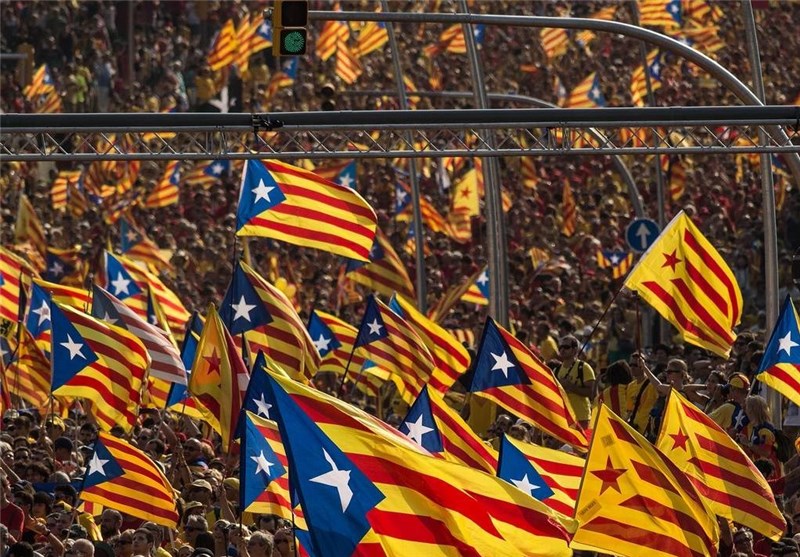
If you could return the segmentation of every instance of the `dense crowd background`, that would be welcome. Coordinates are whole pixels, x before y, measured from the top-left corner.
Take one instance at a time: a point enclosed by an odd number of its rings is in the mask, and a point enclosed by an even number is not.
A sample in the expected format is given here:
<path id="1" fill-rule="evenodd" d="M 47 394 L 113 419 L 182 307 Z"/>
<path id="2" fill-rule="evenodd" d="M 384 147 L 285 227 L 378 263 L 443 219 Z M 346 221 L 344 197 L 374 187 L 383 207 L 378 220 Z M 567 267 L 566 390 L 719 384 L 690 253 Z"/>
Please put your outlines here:
<path id="1" fill-rule="evenodd" d="M 76 490 L 68 482 L 79 476 L 91 450 L 94 428 L 74 415 L 66 419 L 13 410 L 4 417 L 1 440 L 3 463 L 2 515 L 4 543 L 28 542 L 43 556 L 224 555 L 293 556 L 293 535 L 280 518 L 250 516 L 238 527 L 236 476 L 189 420 L 153 413 L 145 415 L 132 440 L 162 464 L 184 501 L 180 530 L 173 534 L 106 509 L 97 519 L 99 536 L 86 515 L 73 510 Z M 131 10 L 125 2 L 3 2 L 0 20 L 0 52 L 26 54 L 25 61 L 2 61 L 0 107 L 5 112 L 31 112 L 22 90 L 37 66 L 47 63 L 67 112 L 193 111 L 206 109 L 219 90 L 205 61 L 212 39 L 224 20 L 264 9 L 264 2 L 137 1 Z M 523 186 L 519 159 L 501 160 L 503 186 L 514 201 L 507 216 L 511 286 L 510 320 L 516 332 L 554 366 L 571 396 L 583 399 L 589 376 L 569 377 L 577 353 L 621 284 L 595 262 L 597 249 L 625 248 L 624 229 L 634 215 L 622 184 L 607 157 L 555 157 L 535 161 L 539 183 L 534 191 Z M 665 384 L 673 384 L 709 413 L 745 411 L 754 426 L 764 421 L 763 399 L 746 399 L 765 341 L 762 199 L 758 166 L 735 160 L 733 156 L 686 157 L 686 193 L 677 201 L 667 201 L 667 216 L 684 208 L 734 269 L 746 303 L 740 337 L 728 362 L 676 341 L 641 348 L 636 301 L 623 293 L 599 325 L 582 357 L 599 381 L 591 390 L 600 397 L 624 386 L 621 414 L 642 413 L 631 421 L 645 434 L 651 410 L 635 406 L 639 386 L 649 386 L 651 408 L 657 405 Z M 134 206 L 132 216 L 159 246 L 173 250 L 174 275 L 164 278 L 191 311 L 221 300 L 230 278 L 239 177 L 234 173 L 209 188 L 182 188 L 178 205 L 150 211 Z M 630 106 L 630 73 L 640 62 L 638 44 L 622 37 L 601 34 L 585 49 L 572 42 L 562 64 L 549 64 L 534 31 L 521 28 L 488 28 L 481 50 L 488 91 L 523 94 L 557 102 L 552 85 L 556 73 L 568 91 L 592 71 L 598 71 L 608 106 Z M 392 98 L 347 96 L 347 89 L 395 89 L 387 51 L 363 57 L 364 72 L 354 86 L 346 86 L 335 76 L 332 59 L 324 63 L 312 55 L 301 57 L 295 82 L 267 100 L 263 94 L 277 63 L 266 50 L 253 57 L 249 71 L 241 77 L 241 110 L 302 111 L 321 109 L 323 86 L 333 83 L 335 109 L 394 109 L 398 103 Z M 117 233 L 91 208 L 81 219 L 52 209 L 48 190 L 56 171 L 70 165 L 1 163 L 2 245 L 11 245 L 19 190 L 27 192 L 46 227 L 50 246 L 84 245 L 87 259 L 93 259 Z M 302 318 L 314 307 L 338 313 L 357 325 L 361 304 L 340 304 L 339 261 L 329 254 L 254 239 L 250 244 L 257 268 L 277 254 L 281 274 L 293 285 Z M 800 3 L 779 2 L 760 5 L 757 16 L 767 104 L 791 103 L 800 93 L 800 33 Z M 443 53 L 431 61 L 422 48 L 437 41 L 442 27 L 430 25 L 397 25 L 403 67 L 421 90 L 436 73 L 444 91 L 472 91 L 464 55 Z M 472 242 L 460 245 L 440 234 L 425 234 L 428 304 L 437 301 L 447 288 L 486 265 L 484 221 L 475 219 Z M 394 221 L 394 169 L 391 161 L 359 161 L 358 189 L 376 210 L 381 224 L 414 277 L 414 255 L 404 250 L 408 224 Z M 655 100 L 662 106 L 738 104 L 737 100 L 712 80 L 669 56 Z M 777 460 L 774 436 L 767 427 L 732 431 L 755 457 L 768 461 L 764 475 L 785 483 L 790 538 L 800 520 L 792 486 L 794 466 Z M 790 258 L 800 247 L 800 195 L 789 179 L 787 195 L 778 215 L 780 295 L 800 299 L 800 291 L 791 281 Z M 726 46 L 715 55 L 719 62 L 747 84 L 750 75 L 740 5 L 724 2 L 719 34 Z M 490 13 L 589 16 L 605 4 L 600 2 L 516 2 L 474 3 L 473 10 Z M 655 180 L 652 160 L 626 158 L 650 215 L 655 213 Z M 579 212 L 577 232 L 571 238 L 561 234 L 561 183 L 568 176 Z M 479 332 L 486 308 L 461 304 L 447 317 L 446 326 Z M 421 191 L 441 211 L 449 205 L 449 191 L 437 177 L 434 160 L 432 171 L 421 177 Z M 724 549 L 752 556 L 752 532 L 728 529 Z M 150 192 L 163 170 L 163 163 L 143 162 L 136 190 Z M 456 10 L 452 2 L 393 2 L 393 10 Z M 488 439 L 505 430 L 529 440 L 527 426 L 502 418 L 485 434 Z M 470 102 L 421 98 L 417 109 L 470 107 Z M 536 272 L 527 251 L 535 246 L 549 253 L 550 263 Z M 126 30 L 132 14 L 134 35 L 133 67 L 129 69 Z M 343 2 L 342 9 L 373 10 L 374 2 Z M 30 545 L 16 544 L 7 555 L 30 557 Z M 616 19 L 630 21 L 629 6 L 621 4 Z M 328 9 L 327 3 L 312 2 L 314 8 Z M 104 541 L 87 545 L 85 537 Z M 645 361 L 655 375 L 645 375 Z"/>

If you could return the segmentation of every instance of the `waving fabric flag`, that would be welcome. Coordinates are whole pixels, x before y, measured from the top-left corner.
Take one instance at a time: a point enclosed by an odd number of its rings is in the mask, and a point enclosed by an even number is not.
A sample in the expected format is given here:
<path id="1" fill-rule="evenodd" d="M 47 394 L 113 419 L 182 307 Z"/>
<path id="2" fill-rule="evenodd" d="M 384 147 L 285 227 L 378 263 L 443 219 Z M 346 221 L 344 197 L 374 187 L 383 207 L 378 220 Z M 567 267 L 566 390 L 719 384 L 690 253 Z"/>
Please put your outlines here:
<path id="1" fill-rule="evenodd" d="M 562 210 L 562 220 L 561 233 L 570 238 L 575 234 L 577 226 L 577 207 L 569 180 L 565 178 L 563 183 L 561 208 Z"/>
<path id="2" fill-rule="evenodd" d="M 428 383 L 435 366 L 432 356 L 412 327 L 403 319 L 375 297 L 370 294 L 355 343 L 356 353 L 361 355 L 400 378 L 405 388 L 400 390 L 400 395 L 409 405 L 418 396 L 424 385 Z"/>
<path id="3" fill-rule="evenodd" d="M 388 35 L 388 31 L 384 22 L 379 22 L 369 21 L 360 29 L 357 39 L 357 45 L 354 54 L 358 57 L 362 57 L 374 51 L 381 49 L 387 44 L 389 39 Z"/>
<path id="4" fill-rule="evenodd" d="M 346 41 L 340 40 L 337 44 L 335 71 L 337 76 L 346 84 L 353 84 L 364 71 L 356 55 L 351 50 Z"/>
<path id="5" fill-rule="evenodd" d="M 357 176 L 358 174 L 357 163 L 355 159 L 345 161 L 313 169 L 313 173 L 327 180 L 348 188 L 357 190 Z"/>
<path id="6" fill-rule="evenodd" d="M 486 555 L 519 555 L 535 545 L 537 550 L 527 553 L 568 556 L 567 531 L 543 505 L 495 477 L 430 455 L 409 439 L 367 414 L 343 402 L 272 374 L 268 386 L 272 391 L 282 438 L 287 451 L 292 486 L 299 498 L 317 554 L 323 557 L 349 556 L 354 553 L 439 556 L 461 554 Z M 468 491 L 467 486 L 483 495 Z"/>
<path id="7" fill-rule="evenodd" d="M 451 214 L 456 214 L 465 216 L 469 218 L 480 215 L 480 191 L 478 173 L 477 168 L 472 168 L 463 175 L 455 184 L 453 188 L 451 207 Z"/>
<path id="8" fill-rule="evenodd" d="M 119 220 L 120 226 L 120 242 L 121 252 L 128 257 L 152 266 L 160 270 L 171 271 L 173 268 L 169 261 L 171 257 L 171 251 L 161 249 L 137 227 L 125 217 L 124 217 Z"/>
<path id="9" fill-rule="evenodd" d="M 227 175 L 230 170 L 230 160 L 215 160 L 213 161 L 206 161 L 199 163 L 189 172 L 183 176 L 183 183 L 190 186 L 200 186 L 206 189 L 219 182 L 223 176 Z"/>
<path id="10" fill-rule="evenodd" d="M 317 40 L 315 49 L 317 57 L 324 62 L 336 53 L 338 44 L 343 41 L 345 42 L 349 39 L 350 33 L 347 22 L 339 21 L 326 21 L 324 24 Z M 337 2 L 332 9 L 335 11 L 341 11 Z"/>
<path id="11" fill-rule="evenodd" d="M 321 358 L 319 371 L 331 371 L 336 373 L 343 374 L 352 353 L 351 368 L 359 371 L 365 363 L 365 358 L 355 353 L 353 346 L 359 330 L 335 316 L 320 310 L 313 310 L 311 314 L 307 328 L 314 344 Z"/>
<path id="12" fill-rule="evenodd" d="M 478 305 L 488 305 L 490 293 L 488 268 L 484 267 L 483 271 L 479 274 L 473 284 L 472 283 L 461 298 L 461 301 Z"/>
<path id="13" fill-rule="evenodd" d="M 638 8 L 640 12 L 639 23 L 643 26 L 654 26 L 671 28 L 682 26 L 682 0 L 640 0 Z"/>
<path id="14" fill-rule="evenodd" d="M 515 447 L 528 461 L 552 493 L 549 497 L 543 499 L 543 503 L 552 509 L 568 517 L 574 517 L 576 501 L 585 464 L 585 460 L 577 456 L 558 450 L 549 449 L 533 443 L 519 442 L 505 435 L 504 441 Z M 502 474 L 497 474 L 502 478 Z"/>
<path id="15" fill-rule="evenodd" d="M 42 64 L 33 73 L 31 84 L 26 86 L 23 90 L 23 93 L 27 99 L 32 101 L 36 99 L 38 96 L 47 94 L 55 90 L 55 86 L 50 74 L 47 64 Z"/>
<path id="16" fill-rule="evenodd" d="M 179 383 L 186 384 L 186 372 L 178 350 L 166 337 L 160 329 L 137 316 L 133 311 L 102 288 L 95 284 L 93 294 L 92 315 L 97 318 L 124 328 L 141 340 L 150 356 L 150 376 L 162 379 L 170 383 Z"/>
<path id="17" fill-rule="evenodd" d="M 17 208 L 17 216 L 14 239 L 16 243 L 20 243 L 28 241 L 43 258 L 46 254 L 47 241 L 44 227 L 27 196 L 22 194 L 19 199 L 19 204 Z"/>
<path id="18" fill-rule="evenodd" d="M 76 247 L 63 249 L 50 247 L 47 248 L 46 263 L 46 268 L 42 275 L 42 278 L 53 283 L 60 283 L 76 285 L 83 284 L 83 261 L 81 261 L 81 248 L 77 245 Z"/>
<path id="19" fill-rule="evenodd" d="M 238 353 L 231 337 L 213 306 L 208 311 L 200 340 L 198 345 L 190 379 L 188 383 L 188 390 L 208 412 L 207 420 L 212 427 L 222 437 L 222 452 L 229 453 L 234 438 L 243 398 L 249 378 L 248 370 Z"/>
<path id="20" fill-rule="evenodd" d="M 63 210 L 67 208 L 68 188 L 68 184 L 72 183 L 76 184 L 80 181 L 82 173 L 80 170 L 60 170 L 51 185 L 50 196 L 51 194 L 52 208 L 55 210 Z"/>
<path id="21" fill-rule="evenodd" d="M 673 389 L 667 401 L 659 436 L 656 445 L 661 452 L 693 481 L 698 491 L 714 513 L 747 527 L 776 541 L 782 536 L 786 526 L 782 513 L 776 505 L 772 490 L 760 472 L 735 441 L 705 413 L 699 410 Z"/>
<path id="22" fill-rule="evenodd" d="M 51 380 L 51 363 L 29 332 L 23 328 L 20 338 L 20 342 L 13 360 L 8 361 L 5 368 L 8 388 L 11 394 L 23 400 L 34 407 L 43 411 L 49 406 L 49 396 Z M 10 358 L 12 351 L 5 337 L 0 337 L 0 350 L 4 353 L 3 358 Z"/>
<path id="23" fill-rule="evenodd" d="M 180 161 L 169 161 L 166 166 L 164 173 L 154 189 L 149 193 L 144 202 L 144 207 L 149 209 L 156 208 L 162 208 L 177 203 L 179 199 L 179 186 L 181 179 L 181 170 Z"/>
<path id="24" fill-rule="evenodd" d="M 366 263 L 361 261 L 349 260 L 346 271 L 348 278 L 359 284 L 363 285 L 373 291 L 387 296 L 391 296 L 397 293 L 409 300 L 415 300 L 414 287 L 403 263 L 386 237 L 379 228 L 376 232 L 375 241 L 370 252 L 370 262 Z"/>
<path id="25" fill-rule="evenodd" d="M 719 531 L 716 519 L 687 477 L 667 458 L 632 428 L 603 405 L 598 412 L 583 480 L 578 497 L 576 517 L 580 525 L 569 546 L 575 549 L 611 553 L 625 557 L 638 557 L 644 554 L 655 557 L 679 557 L 716 556 Z"/>
<path id="26" fill-rule="evenodd" d="M 100 432 L 93 445 L 94 451 L 88 463 L 79 499 L 120 511 L 130 516 L 171 528 L 176 527 L 179 517 L 173 488 L 162 472 L 146 454 L 122 439 Z"/>
<path id="27" fill-rule="evenodd" d="M 355 260 L 369 261 L 369 254 L 376 234 L 377 218 L 369 204 L 354 190 L 329 182 L 306 170 L 276 161 L 264 161 L 248 160 L 243 171 L 237 216 L 237 236 L 264 236 L 311 248 L 320 249 Z"/>
<path id="28" fill-rule="evenodd" d="M 800 320 L 791 298 L 787 295 L 777 321 L 758 367 L 757 379 L 780 393 L 796 404 L 800 404 Z"/>
<path id="29" fill-rule="evenodd" d="M 20 316 L 20 302 L 25 300 L 25 294 L 21 287 L 21 281 L 23 286 L 30 283 L 32 277 L 38 277 L 38 273 L 29 263 L 19 256 L 0 245 L 0 319 L 16 322 Z"/>
<path id="30" fill-rule="evenodd" d="M 598 267 L 602 269 L 611 269 L 612 273 L 612 278 L 616 279 L 624 277 L 633 264 L 633 253 L 622 250 L 598 250 L 597 255 L 597 259 Z"/>
<path id="31" fill-rule="evenodd" d="M 476 293 L 472 288 L 479 279 L 486 273 L 486 284 L 488 285 L 488 273 L 485 268 L 478 271 L 471 276 L 467 277 L 464 281 L 449 288 L 435 306 L 429 310 L 429 318 L 435 322 L 439 323 L 449 314 L 451 309 L 470 291 L 470 297 L 473 297 L 471 301 L 477 299 Z M 486 297 L 481 292 L 479 297 L 488 300 L 488 287 L 486 289 Z"/>
<path id="32" fill-rule="evenodd" d="M 238 46 L 235 26 L 232 19 L 228 19 L 218 33 L 210 50 L 207 57 L 207 63 L 212 70 L 217 71 L 235 62 Z"/>
<path id="33" fill-rule="evenodd" d="M 412 303 L 401 297 L 393 296 L 388 306 L 412 326 L 430 351 L 436 366 L 430 378 L 429 384 L 431 388 L 441 393 L 447 392 L 452 386 L 467 370 L 470 364 L 469 352 L 450 333 L 430 319 L 426 317 L 415 308 Z"/>
<path id="34" fill-rule="evenodd" d="M 490 318 L 487 318 L 473 371 L 464 376 L 463 380 L 468 391 L 474 393 L 494 402 L 511 412 L 527 420 L 548 434 L 581 450 L 588 449 L 588 441 L 583 430 L 577 422 L 562 387 L 555 378 L 551 370 L 542 362 L 521 342 Z"/>
<path id="35" fill-rule="evenodd" d="M 507 434 L 504 434 L 500 447 L 500 455 L 497 467 L 497 476 L 516 486 L 517 488 L 540 501 L 544 501 L 554 495 L 553 491 L 530 463 L 524 454 L 510 440 Z"/>
<path id="36" fill-rule="evenodd" d="M 542 47 L 548 60 L 551 61 L 566 54 L 569 44 L 569 38 L 566 29 L 545 28 L 540 31 L 540 38 Z"/>
<path id="37" fill-rule="evenodd" d="M 208 413 L 191 395 L 188 391 L 188 384 L 175 382 L 170 385 L 162 407 L 181 413 L 196 419 L 204 419 Z M 186 329 L 181 348 L 181 359 L 187 374 L 191 373 L 200 337 L 202 333 L 203 323 L 199 314 L 195 312 L 190 319 Z"/>
<path id="38" fill-rule="evenodd" d="M 261 422 L 263 427 L 267 427 L 266 420 L 261 420 L 246 411 L 243 415 L 244 424 L 241 442 L 240 457 L 240 504 L 242 509 L 250 509 L 268 488 L 273 483 L 286 474 L 286 470 L 265 436 L 256 425 L 257 420 Z"/>
<path id="39" fill-rule="evenodd" d="M 67 306 L 51 304 L 52 336 L 51 355 L 53 366 L 51 392 L 55 395 L 82 397 L 92 401 L 91 410 L 101 430 L 107 431 L 116 426 L 121 426 L 125 432 L 130 431 L 135 424 L 141 402 L 141 393 L 149 362 L 149 356 L 142 342 L 126 330 L 108 324 Z"/>
<path id="40" fill-rule="evenodd" d="M 735 277 L 725 261 L 686 215 L 681 210 L 664 229 L 656 240 L 641 257 L 625 281 L 625 286 L 635 291 L 665 319 L 677 328 L 685 341 L 726 358 L 735 339 L 734 328 L 741 320 L 742 296 Z"/>
<path id="41" fill-rule="evenodd" d="M 642 64 L 633 70 L 631 81 L 631 94 L 634 106 L 646 106 L 648 103 L 646 77 L 644 66 Z M 658 49 L 654 49 L 646 55 L 648 72 L 650 76 L 651 90 L 654 92 L 662 86 L 661 74 L 664 63 L 662 55 Z"/>
<path id="42" fill-rule="evenodd" d="M 565 108 L 592 108 L 601 107 L 606 105 L 606 101 L 600 88 L 600 79 L 596 71 L 590 74 L 572 90 L 565 104 Z"/>
<path id="43" fill-rule="evenodd" d="M 262 351 L 296 379 L 312 378 L 316 373 L 319 365 L 319 359 L 312 340 L 300 318 L 288 298 L 281 291 L 271 284 L 243 261 L 238 261 L 228 290 L 220 306 L 220 317 L 233 335 L 244 333 L 250 352 L 254 354 Z"/>

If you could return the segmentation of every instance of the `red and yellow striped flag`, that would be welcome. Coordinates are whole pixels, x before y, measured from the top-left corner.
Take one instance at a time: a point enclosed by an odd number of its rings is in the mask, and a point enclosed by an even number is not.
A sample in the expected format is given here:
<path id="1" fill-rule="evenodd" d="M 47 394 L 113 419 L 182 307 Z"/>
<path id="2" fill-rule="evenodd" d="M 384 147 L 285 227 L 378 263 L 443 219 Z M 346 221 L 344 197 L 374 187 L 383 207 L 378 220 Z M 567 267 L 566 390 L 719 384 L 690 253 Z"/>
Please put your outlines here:
<path id="1" fill-rule="evenodd" d="M 735 441 L 705 413 L 699 410 L 673 389 L 667 401 L 659 436 L 656 446 L 681 470 L 694 482 L 698 490 L 714 513 L 747 527 L 776 541 L 781 537 L 787 526 L 782 514 L 776 504 L 772 491 L 765 479 Z"/>
<path id="2" fill-rule="evenodd" d="M 681 557 L 716 556 L 719 531 L 716 519 L 688 478 L 667 458 L 621 419 L 603 405 L 598 412 L 583 479 L 577 499 L 576 515 L 579 525 L 570 545 L 574 549 L 603 552 L 626 557 Z"/>
<path id="3" fill-rule="evenodd" d="M 464 296 L 476 282 L 483 273 L 485 269 L 480 269 L 472 275 L 468 277 L 463 281 L 450 287 L 443 295 L 441 299 L 428 311 L 428 317 L 433 321 L 439 323 L 448 315 L 450 311 Z"/>
<path id="4" fill-rule="evenodd" d="M 43 224 L 37 215 L 30 201 L 26 195 L 22 194 L 19 199 L 19 204 L 17 208 L 17 216 L 14 240 L 18 243 L 29 242 L 39 253 L 42 257 L 46 256 L 47 241 Z"/>
<path id="5" fill-rule="evenodd" d="M 55 395 L 84 398 L 92 402 L 91 411 L 101 429 L 107 431 L 117 425 L 127 432 L 135 425 L 141 402 L 141 393 L 150 361 L 149 356 L 142 342 L 128 331 L 96 319 L 71 307 L 52 303 L 51 308 L 51 357 L 53 364 L 53 371 L 51 392 Z"/>
<path id="6" fill-rule="evenodd" d="M 23 89 L 23 95 L 29 100 L 33 101 L 37 96 L 47 94 L 55 90 L 55 87 L 50 74 L 47 64 L 43 64 L 34 71 L 31 83 Z"/>
<path id="7" fill-rule="evenodd" d="M 449 390 L 453 385 L 467 370 L 470 364 L 470 358 L 466 349 L 451 335 L 443 328 L 417 310 L 410 301 L 400 296 L 394 296 L 390 303 L 390 307 L 410 324 L 418 334 L 431 353 L 436 366 L 431 375 L 429 385 L 432 389 L 443 394 Z"/>
<path id="8" fill-rule="evenodd" d="M 4 247 L 0 246 L 0 319 L 16 322 L 19 316 L 20 294 L 21 280 L 22 286 L 30 284 L 31 277 L 39 277 L 38 272 L 25 260 Z"/>
<path id="9" fill-rule="evenodd" d="M 565 102 L 564 106 L 568 108 L 593 108 L 605 106 L 606 102 L 600 87 L 599 75 L 595 72 L 591 72 L 586 78 L 573 88 Z"/>
<path id="10" fill-rule="evenodd" d="M 179 198 L 180 170 L 180 161 L 169 161 L 161 178 L 153 190 L 149 193 L 144 202 L 144 207 L 149 209 L 166 207 L 173 204 L 177 203 Z"/>
<path id="11" fill-rule="evenodd" d="M 480 215 L 480 201 L 479 182 L 476 167 L 469 170 L 454 184 L 452 194 L 450 215 L 457 214 L 469 218 Z"/>
<path id="12" fill-rule="evenodd" d="M 55 210 L 61 210 L 66 209 L 68 196 L 68 184 L 77 184 L 80 180 L 82 172 L 79 170 L 60 170 L 58 174 L 51 185 L 51 196 L 52 208 Z"/>
<path id="13" fill-rule="evenodd" d="M 737 281 L 728 265 L 682 210 L 665 228 L 653 244 L 642 256 L 625 281 L 625 286 L 635 291 L 663 317 L 676 327 L 685 341 L 727 358 L 736 336 L 733 330 L 741 321 L 742 297 Z"/>
<path id="14" fill-rule="evenodd" d="M 357 40 L 357 45 L 354 54 L 358 57 L 362 57 L 374 51 L 381 49 L 387 44 L 389 39 L 388 35 L 388 31 L 384 22 L 379 22 L 369 21 L 360 29 Z"/>
<path id="15" fill-rule="evenodd" d="M 6 369 L 6 379 L 9 393 L 23 400 L 32 406 L 41 410 L 46 409 L 49 403 L 49 397 L 51 377 L 51 365 L 49 360 L 37 345 L 35 340 L 27 329 L 22 328 L 21 341 L 15 358 Z"/>
<path id="16" fill-rule="evenodd" d="M 249 378 L 248 372 L 229 333 L 225 328 L 215 308 L 210 305 L 196 353 L 188 386 L 188 390 L 208 413 L 204 418 L 221 437 L 222 450 L 225 454 L 230 451 L 238 421 L 244 394 Z"/>
<path id="17" fill-rule="evenodd" d="M 576 231 L 577 221 L 577 206 L 572 191 L 569 180 L 565 178 L 563 183 L 562 196 L 562 224 L 561 231 L 565 236 L 570 237 L 574 235 Z"/>
<path id="18" fill-rule="evenodd" d="M 252 513 L 267 514 L 272 514 L 288 520 L 293 520 L 293 516 L 289 488 L 289 482 L 288 473 L 283 475 L 269 482 L 265 491 L 243 511 Z M 248 412 L 248 418 L 251 419 L 257 430 L 262 434 L 277 457 L 279 462 L 284 469 L 288 470 L 288 462 L 285 449 L 281 440 L 278 427 L 275 422 Z"/>
<path id="19" fill-rule="evenodd" d="M 354 261 L 348 262 L 347 269 L 347 276 L 356 283 L 364 285 L 371 290 L 389 297 L 397 293 L 408 299 L 415 300 L 415 290 L 404 264 L 382 231 L 378 229 L 376 233 L 375 245 L 371 251 L 371 261 L 365 264 Z"/>
<path id="20" fill-rule="evenodd" d="M 325 22 L 316 42 L 315 53 L 323 62 L 326 61 L 337 52 L 337 48 L 341 41 L 345 43 L 349 40 L 350 32 L 346 22 L 329 20 Z M 331 10 L 335 11 L 340 11 L 338 1 Z"/>
<path id="21" fill-rule="evenodd" d="M 540 31 L 540 41 L 548 61 L 552 62 L 554 59 L 564 55 L 567 51 L 569 42 L 569 38 L 566 29 L 545 28 Z"/>
<path id="22" fill-rule="evenodd" d="M 337 44 L 335 70 L 337 76 L 345 83 L 349 85 L 353 84 L 363 72 L 363 68 L 357 58 L 344 40 L 340 40 Z"/>
<path id="23" fill-rule="evenodd" d="M 236 31 L 233 19 L 228 19 L 218 33 L 213 45 L 208 54 L 207 58 L 207 62 L 210 68 L 214 71 L 219 70 L 235 62 L 237 54 L 238 46 Z"/>
<path id="24" fill-rule="evenodd" d="M 176 505 L 175 492 L 171 484 L 151 459 L 143 452 L 122 439 L 100 432 L 94 444 L 94 454 L 88 465 L 85 475 L 80 497 L 84 501 L 117 510 L 130 516 L 171 528 L 175 528 L 179 517 Z"/>

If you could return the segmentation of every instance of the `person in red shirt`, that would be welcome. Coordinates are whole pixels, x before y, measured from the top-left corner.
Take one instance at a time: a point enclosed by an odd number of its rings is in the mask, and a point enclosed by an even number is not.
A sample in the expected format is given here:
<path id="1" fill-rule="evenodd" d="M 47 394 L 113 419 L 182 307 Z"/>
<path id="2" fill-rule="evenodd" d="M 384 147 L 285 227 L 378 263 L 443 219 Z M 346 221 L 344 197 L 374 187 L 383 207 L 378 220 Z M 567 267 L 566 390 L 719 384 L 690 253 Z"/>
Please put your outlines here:
<path id="1" fill-rule="evenodd" d="M 9 536 L 13 538 L 13 543 L 19 540 L 22 534 L 25 519 L 23 510 L 9 499 L 9 495 L 11 492 L 11 486 L 5 473 L 0 470 L 0 482 L 2 482 L 2 490 L 0 490 L 0 522 L 7 527 Z"/>

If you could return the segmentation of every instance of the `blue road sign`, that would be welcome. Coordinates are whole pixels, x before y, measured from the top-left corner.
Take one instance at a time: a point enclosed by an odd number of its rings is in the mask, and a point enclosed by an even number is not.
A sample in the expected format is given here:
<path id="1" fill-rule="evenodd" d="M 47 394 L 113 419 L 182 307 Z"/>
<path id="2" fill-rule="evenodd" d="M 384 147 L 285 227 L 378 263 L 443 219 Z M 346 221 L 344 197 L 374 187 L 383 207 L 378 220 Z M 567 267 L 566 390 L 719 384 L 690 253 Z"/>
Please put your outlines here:
<path id="1" fill-rule="evenodd" d="M 626 230 L 626 240 L 630 248 L 638 252 L 644 252 L 649 248 L 658 236 L 660 232 L 657 223 L 651 219 L 642 218 L 631 221 Z"/>

